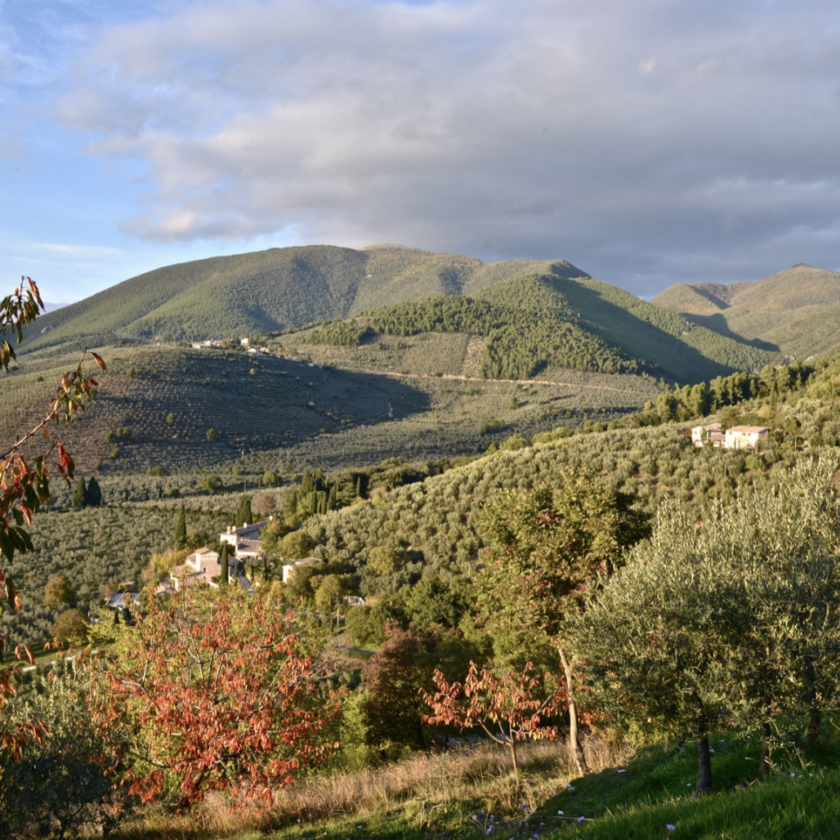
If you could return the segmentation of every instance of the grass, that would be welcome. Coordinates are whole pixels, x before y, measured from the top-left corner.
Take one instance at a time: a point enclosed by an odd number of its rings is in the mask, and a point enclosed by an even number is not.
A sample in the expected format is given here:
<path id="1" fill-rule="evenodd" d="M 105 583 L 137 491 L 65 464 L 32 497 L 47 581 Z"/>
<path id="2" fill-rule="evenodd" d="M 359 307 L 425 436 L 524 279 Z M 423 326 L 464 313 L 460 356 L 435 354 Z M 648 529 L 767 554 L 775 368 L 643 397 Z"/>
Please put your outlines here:
<path id="1" fill-rule="evenodd" d="M 363 840 L 370 837 L 415 840 L 475 838 L 585 840 L 788 840 L 792 838 L 835 838 L 840 831 L 840 797 L 835 796 L 840 777 L 840 746 L 833 739 L 809 757 L 809 764 L 779 770 L 763 783 L 755 782 L 758 747 L 753 740 L 726 735 L 713 740 L 715 794 L 695 800 L 696 754 L 693 745 L 661 745 L 641 749 L 634 755 L 629 748 L 591 740 L 587 747 L 594 773 L 574 779 L 566 753 L 560 744 L 529 744 L 522 747 L 523 785 L 518 792 L 513 785 L 505 750 L 483 745 L 442 754 L 416 756 L 387 767 L 353 773 L 345 772 L 304 780 L 279 793 L 273 810 L 259 817 L 232 813 L 223 796 L 210 797 L 189 819 L 174 819 L 156 811 L 148 812 L 141 822 L 127 827 L 122 837 L 228 837 L 241 840 L 267 836 L 275 840 Z"/>

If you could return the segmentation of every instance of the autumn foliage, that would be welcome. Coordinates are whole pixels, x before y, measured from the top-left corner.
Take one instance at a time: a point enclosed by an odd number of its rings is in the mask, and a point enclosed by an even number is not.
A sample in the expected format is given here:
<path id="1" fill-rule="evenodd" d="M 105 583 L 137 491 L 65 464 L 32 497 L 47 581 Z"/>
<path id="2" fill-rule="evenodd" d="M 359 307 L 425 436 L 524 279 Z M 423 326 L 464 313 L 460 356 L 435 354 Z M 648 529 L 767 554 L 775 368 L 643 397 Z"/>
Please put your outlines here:
<path id="1" fill-rule="evenodd" d="M 554 740 L 558 734 L 558 727 L 545 721 L 565 709 L 565 695 L 561 688 L 551 686 L 552 678 L 550 674 L 540 675 L 529 661 L 520 672 L 506 671 L 500 677 L 471 661 L 469 672 L 463 684 L 456 682 L 449 683 L 439 670 L 435 671 L 434 679 L 437 690 L 433 694 L 420 690 L 433 713 L 425 718 L 427 723 L 459 726 L 464 729 L 480 727 L 491 740 L 509 747 L 515 778 L 519 781 L 516 747 L 518 740 Z"/>
<path id="2" fill-rule="evenodd" d="M 320 700 L 317 670 L 294 630 L 294 613 L 281 613 L 261 599 L 252 599 L 239 589 L 208 590 L 189 587 L 162 604 L 153 604 L 144 620 L 135 628 L 125 628 L 116 659 L 108 664 L 92 707 L 99 726 L 122 732 L 125 746 L 118 763 L 127 770 L 119 776 L 125 790 L 145 802 L 162 799 L 182 811 L 202 800 L 208 791 L 228 789 L 235 804 L 256 800 L 270 805 L 273 789 L 289 784 L 301 769 L 319 764 L 338 746 L 328 738 L 328 725 L 339 713 L 336 699 Z"/>
<path id="3" fill-rule="evenodd" d="M 51 471 L 69 482 L 74 476 L 74 462 L 53 429 L 61 423 L 70 421 L 94 395 L 98 382 L 82 370 L 87 353 L 82 353 L 76 368 L 64 374 L 40 421 L 17 438 L 0 456 L 0 553 L 9 564 L 17 553 L 24 553 L 34 548 L 28 530 L 33 516 L 49 499 L 49 482 Z M 16 356 L 11 339 L 22 340 L 24 328 L 35 320 L 44 307 L 37 285 L 29 278 L 22 278 L 21 286 L 0 301 L 0 366 L 6 372 Z M 41 721 L 32 721 L 25 724 L 0 723 L 0 750 L 9 750 L 16 759 L 21 748 L 31 736 L 41 743 L 48 731 Z M 0 568 L 0 616 L 8 608 L 14 613 L 20 613 L 22 602 L 8 569 Z M 0 710 L 7 698 L 15 694 L 15 682 L 19 675 L 17 666 L 0 669 Z M 15 660 L 33 662 L 30 650 L 21 645 L 15 649 Z M 105 369 L 105 362 L 94 352 L 93 357 L 100 368 Z M 0 659 L 4 653 L 4 639 L 0 635 Z"/>

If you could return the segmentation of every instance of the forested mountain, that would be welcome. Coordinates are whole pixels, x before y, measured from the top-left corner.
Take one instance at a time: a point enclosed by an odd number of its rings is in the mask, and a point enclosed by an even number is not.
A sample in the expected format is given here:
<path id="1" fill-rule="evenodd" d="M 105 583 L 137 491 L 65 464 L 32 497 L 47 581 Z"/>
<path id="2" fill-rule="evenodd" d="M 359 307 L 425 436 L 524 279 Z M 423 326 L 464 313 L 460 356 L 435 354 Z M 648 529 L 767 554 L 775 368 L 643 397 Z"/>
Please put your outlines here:
<path id="1" fill-rule="evenodd" d="M 726 285 L 703 283 L 673 285 L 653 299 L 652 303 L 681 314 L 691 321 L 725 335 L 771 350 L 778 350 L 791 357 L 807 358 L 813 355 L 835 351 L 840 344 L 836 327 L 840 319 L 840 273 L 800 264 L 756 282 L 742 282 Z"/>
<path id="2" fill-rule="evenodd" d="M 486 339 L 480 373 L 488 378 L 528 379 L 543 369 L 557 366 L 597 372 L 647 372 L 681 382 L 693 382 L 782 360 L 772 345 L 745 341 L 704 327 L 696 318 L 678 315 L 593 278 L 565 261 L 519 260 L 486 264 L 472 257 L 435 253 L 391 245 L 379 245 L 360 250 L 330 246 L 293 247 L 197 261 L 161 268 L 131 279 L 80 302 L 44 316 L 27 337 L 26 348 L 97 346 L 119 339 L 167 341 L 250 336 L 288 330 L 327 320 L 343 319 L 379 309 L 411 303 L 415 306 L 373 316 L 382 335 L 417 334 L 424 302 L 432 298 L 470 298 L 470 303 L 433 304 L 449 312 L 446 324 L 438 316 L 432 332 L 458 333 Z"/>
<path id="3" fill-rule="evenodd" d="M 300 342 L 351 347 L 369 345 L 382 336 L 418 336 L 424 334 L 456 334 L 472 339 L 474 355 L 480 354 L 478 365 L 469 355 L 465 342 L 461 368 L 445 372 L 495 379 L 550 378 L 553 367 L 610 373 L 644 373 L 681 382 L 695 382 L 741 370 L 750 370 L 781 360 L 781 355 L 756 348 L 687 321 L 684 317 L 645 302 L 610 285 L 587 277 L 567 277 L 555 271 L 522 275 L 494 283 L 469 295 L 441 297 L 408 302 L 363 313 L 350 319 L 278 338 L 283 347 L 297 347 Z"/>
<path id="4" fill-rule="evenodd" d="M 189 262 L 157 269 L 125 281 L 89 298 L 42 317 L 27 340 L 29 350 L 71 342 L 91 346 L 123 337 L 169 340 L 188 340 L 229 337 L 267 332 L 348 315 L 369 308 L 438 295 L 462 294 L 524 272 L 553 270 L 564 276 L 581 276 L 585 273 L 564 262 L 512 261 L 486 264 L 476 259 L 394 246 L 376 246 L 362 250 L 328 246 L 309 246 L 277 249 Z"/>

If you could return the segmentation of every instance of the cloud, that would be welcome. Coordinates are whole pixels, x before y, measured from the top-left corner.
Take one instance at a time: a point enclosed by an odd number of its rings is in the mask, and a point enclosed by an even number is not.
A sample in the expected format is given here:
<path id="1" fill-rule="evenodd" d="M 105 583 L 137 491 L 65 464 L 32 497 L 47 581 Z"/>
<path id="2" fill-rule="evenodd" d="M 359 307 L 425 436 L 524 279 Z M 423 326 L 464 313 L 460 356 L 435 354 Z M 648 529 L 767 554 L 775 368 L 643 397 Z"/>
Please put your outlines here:
<path id="1" fill-rule="evenodd" d="M 745 270 L 759 276 L 799 260 L 826 264 L 837 260 L 823 232 L 840 226 L 840 165 L 833 142 L 840 127 L 836 9 L 823 0 L 786 4 L 724 0 L 675 4 L 669 0 L 472 0 L 415 4 L 356 0 L 209 0 L 168 5 L 170 11 L 104 28 L 72 71 L 70 86 L 57 107 L 62 120 L 92 134 L 91 154 L 142 161 L 148 175 L 139 212 L 122 224 L 133 236 L 164 242 L 245 240 L 293 231 L 300 241 L 358 245 L 385 240 L 488 257 L 566 257 L 590 272 L 645 293 L 670 280 L 741 279 Z"/>
<path id="2" fill-rule="evenodd" d="M 36 249 L 66 255 L 75 258 L 91 259 L 114 256 L 122 253 L 122 249 L 104 246 L 70 244 L 50 243 L 36 243 L 32 247 Z"/>
<path id="3" fill-rule="evenodd" d="M 646 76 L 652 74 L 656 68 L 657 64 L 656 56 L 643 61 L 640 61 L 638 65 L 638 69 L 641 75 Z"/>

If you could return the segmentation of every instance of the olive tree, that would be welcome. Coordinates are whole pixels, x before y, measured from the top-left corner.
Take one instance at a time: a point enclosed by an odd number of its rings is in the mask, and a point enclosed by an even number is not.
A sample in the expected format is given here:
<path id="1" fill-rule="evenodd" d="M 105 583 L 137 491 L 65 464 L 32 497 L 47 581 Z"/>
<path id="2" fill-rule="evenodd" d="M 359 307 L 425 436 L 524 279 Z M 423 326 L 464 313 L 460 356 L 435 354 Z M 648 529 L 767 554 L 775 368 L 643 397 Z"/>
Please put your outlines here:
<path id="1" fill-rule="evenodd" d="M 603 572 L 620 560 L 622 551 L 647 533 L 647 518 L 631 508 L 632 497 L 609 490 L 599 478 L 589 473 L 568 471 L 560 474 L 554 487 L 544 486 L 528 492 L 503 492 L 486 511 L 481 522 L 485 540 L 489 545 L 486 569 L 476 580 L 477 600 L 484 629 L 493 635 L 498 659 L 519 666 L 536 655 L 539 647 L 551 649 L 559 658 L 565 676 L 570 724 L 570 744 L 580 774 L 588 770 L 579 740 L 575 676 L 575 651 L 564 631 L 564 619 L 578 611 L 587 580 L 599 570 Z"/>
<path id="2" fill-rule="evenodd" d="M 719 504 L 708 512 L 701 528 L 687 509 L 673 504 L 660 510 L 652 538 L 632 551 L 625 567 L 591 594 L 584 614 L 569 621 L 568 628 L 586 662 L 595 704 L 621 724 L 658 728 L 682 737 L 694 736 L 698 745 L 698 796 L 712 790 L 708 734 L 721 716 L 762 733 L 763 744 L 760 773 L 768 767 L 771 726 L 774 716 L 809 711 L 809 735 L 817 737 L 821 710 L 834 702 L 837 692 L 836 668 L 840 657 L 840 519 L 832 487 L 833 464 L 826 460 L 804 464 L 783 476 L 777 487 L 739 497 L 728 507 Z"/>

